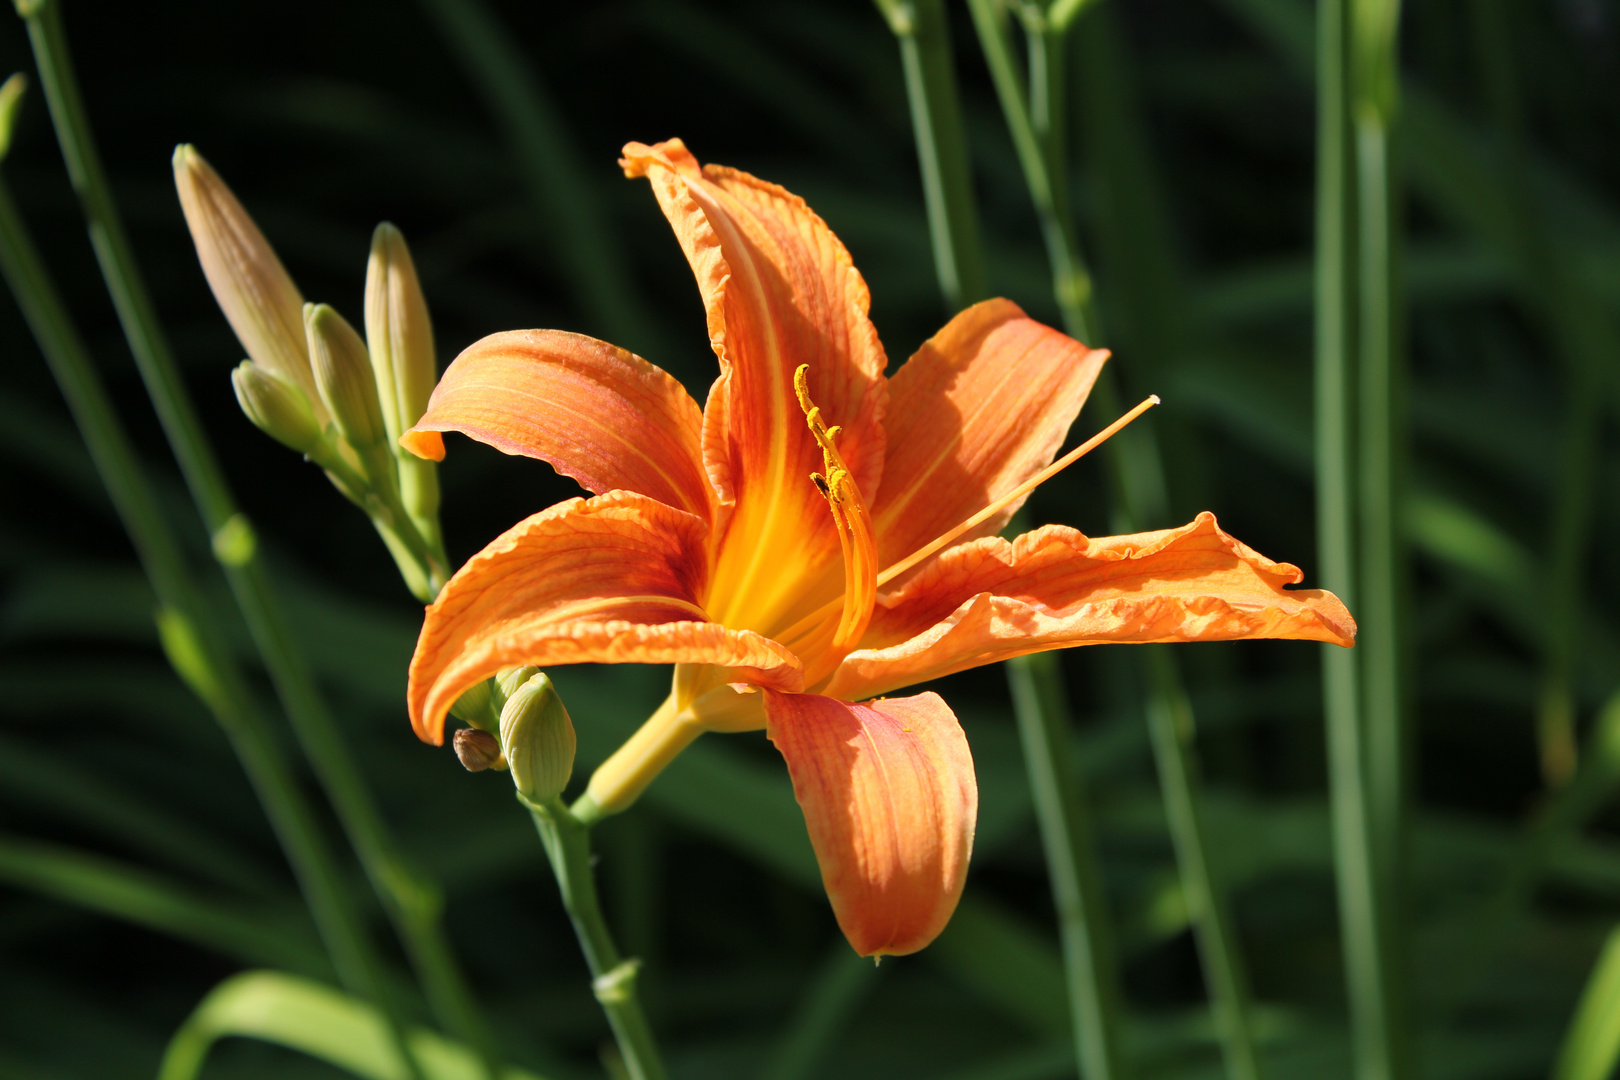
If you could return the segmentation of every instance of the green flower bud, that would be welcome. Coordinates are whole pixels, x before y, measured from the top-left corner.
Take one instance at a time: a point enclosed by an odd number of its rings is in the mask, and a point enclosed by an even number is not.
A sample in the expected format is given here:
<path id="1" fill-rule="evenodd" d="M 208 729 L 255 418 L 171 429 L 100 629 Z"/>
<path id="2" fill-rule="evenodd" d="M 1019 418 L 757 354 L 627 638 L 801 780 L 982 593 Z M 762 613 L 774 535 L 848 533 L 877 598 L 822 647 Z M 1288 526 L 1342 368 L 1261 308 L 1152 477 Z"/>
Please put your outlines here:
<path id="1" fill-rule="evenodd" d="M 309 400 L 300 389 L 250 360 L 244 360 L 232 373 L 231 378 L 238 402 L 243 412 L 258 428 L 288 447 L 302 454 L 309 454 L 321 443 L 322 433 Z"/>
<path id="2" fill-rule="evenodd" d="M 403 235 L 394 225 L 384 222 L 374 232 L 368 267 L 365 301 L 365 329 L 390 447 L 397 448 L 401 433 L 415 424 L 425 411 L 437 377 L 433 337 L 427 305 Z"/>
<path id="3" fill-rule="evenodd" d="M 494 682 L 498 708 L 502 706 L 526 683 L 542 669 L 530 665 L 503 669 L 496 674 Z"/>
<path id="4" fill-rule="evenodd" d="M 540 803 L 556 798 L 564 789 L 571 775 L 576 748 L 576 737 L 568 712 L 548 677 L 543 673 L 535 673 L 511 694 L 502 710 L 500 723 L 501 741 L 518 792 L 531 802 Z"/>
<path id="5" fill-rule="evenodd" d="M 470 772 L 484 771 L 491 768 L 505 769 L 507 764 L 502 754 L 500 743 L 494 735 L 475 727 L 456 730 L 453 739 L 454 750 L 463 766 Z"/>
<path id="6" fill-rule="evenodd" d="M 315 386 L 303 323 L 301 295 L 266 239 L 223 181 L 191 145 L 180 145 L 173 155 L 173 168 L 178 194 L 203 270 L 216 299 L 250 358 L 266 371 L 303 391 L 321 428 L 330 419 Z"/>
<path id="7" fill-rule="evenodd" d="M 494 732 L 499 730 L 498 704 L 493 697 L 493 683 L 488 678 L 475 684 L 461 695 L 450 708 L 451 715 L 475 727 Z"/>
<path id="8" fill-rule="evenodd" d="M 27 78 L 23 73 L 19 72 L 10 76 L 0 88 L 0 160 L 4 159 L 9 152 L 21 98 L 27 87 Z"/>
<path id="9" fill-rule="evenodd" d="M 358 451 L 382 445 L 386 435 L 378 394 L 365 344 L 354 329 L 334 309 L 324 304 L 306 304 L 302 311 L 316 388 L 344 438 Z"/>

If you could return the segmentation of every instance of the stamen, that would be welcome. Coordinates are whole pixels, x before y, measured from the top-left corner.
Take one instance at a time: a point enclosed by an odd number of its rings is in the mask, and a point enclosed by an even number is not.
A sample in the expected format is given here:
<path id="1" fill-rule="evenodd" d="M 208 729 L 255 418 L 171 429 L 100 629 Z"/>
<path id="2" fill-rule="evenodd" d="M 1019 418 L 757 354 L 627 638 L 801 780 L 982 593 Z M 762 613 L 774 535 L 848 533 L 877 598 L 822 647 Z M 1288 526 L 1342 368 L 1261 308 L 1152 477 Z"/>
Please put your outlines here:
<path id="1" fill-rule="evenodd" d="M 970 517 L 915 552 L 884 570 L 876 579 L 880 587 L 940 550 L 1014 501 L 1022 497 L 1106 441 L 1149 409 L 1162 401 L 1156 394 L 1149 397 L 1087 441 Z"/>
<path id="2" fill-rule="evenodd" d="M 875 576 L 874 589 L 882 586 L 941 550 L 1012 502 L 1022 497 L 1106 441 L 1149 409 L 1161 403 L 1157 395 L 1150 396 L 1088 440 L 1029 479 L 996 499 L 987 506 L 921 548 L 890 566 Z M 777 638 L 782 641 L 791 642 L 831 615 L 837 600 L 804 617 Z M 808 399 L 801 391 L 801 403 Z"/>
<path id="3" fill-rule="evenodd" d="M 875 603 L 877 552 L 868 511 L 854 478 L 838 451 L 834 442 L 842 427 L 827 428 L 820 410 L 810 398 L 807 379 L 808 365 L 801 365 L 794 374 L 795 391 L 809 427 L 822 452 L 824 473 L 812 473 L 810 478 L 828 502 L 839 537 L 845 572 L 845 586 L 842 598 L 842 613 L 832 639 L 830 663 L 834 666 L 853 648 L 865 631 Z"/>

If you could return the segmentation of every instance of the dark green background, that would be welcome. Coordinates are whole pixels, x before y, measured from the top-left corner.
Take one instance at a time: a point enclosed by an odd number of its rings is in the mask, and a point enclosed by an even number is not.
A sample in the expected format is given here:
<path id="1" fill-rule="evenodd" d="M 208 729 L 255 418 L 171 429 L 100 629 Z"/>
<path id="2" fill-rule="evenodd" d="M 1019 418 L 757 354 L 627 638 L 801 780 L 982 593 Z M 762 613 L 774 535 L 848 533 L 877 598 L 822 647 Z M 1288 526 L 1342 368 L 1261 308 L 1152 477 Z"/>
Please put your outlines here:
<path id="1" fill-rule="evenodd" d="M 692 278 L 644 182 L 625 181 L 614 163 L 622 142 L 681 136 L 701 159 L 740 167 L 802 194 L 844 240 L 872 289 L 873 318 L 896 365 L 942 322 L 897 49 L 876 9 L 865 3 L 491 4 L 557 120 L 555 144 L 530 165 L 423 4 L 95 4 L 64 5 L 87 104 L 148 280 L 245 511 L 255 520 L 350 740 L 408 849 L 448 890 L 453 934 L 512 1059 L 558 1077 L 589 1075 L 606 1031 L 530 826 L 499 774 L 474 775 L 411 736 L 400 697 L 419 614 L 367 523 L 310 467 L 254 430 L 237 410 L 226 374 L 242 355 L 199 272 L 169 179 L 173 144 L 193 141 L 249 207 L 306 295 L 358 320 L 370 228 L 385 218 L 405 230 L 432 307 L 441 365 L 484 333 L 529 326 L 583 331 L 628 347 L 677 374 L 701 400 L 715 371 Z M 1415 752 L 1409 959 L 1425 1077 L 1543 1076 L 1620 895 L 1620 852 L 1611 815 L 1556 861 L 1528 906 L 1482 938 L 1477 917 L 1542 793 L 1532 721 L 1547 624 L 1548 535 L 1569 371 L 1533 307 L 1499 228 L 1503 145 L 1487 91 L 1501 61 L 1476 47 L 1477 2 L 1411 0 L 1405 18 L 1411 589 L 1409 651 Z M 1206 508 L 1255 549 L 1316 574 L 1311 443 L 1311 265 L 1314 138 L 1310 9 L 1291 0 L 1101 0 L 1076 31 L 1073 196 L 1126 396 L 1164 395 L 1152 415 L 1167 456 L 1175 525 Z M 837 1022 L 795 1073 L 768 1073 L 818 980 L 854 964 L 813 881 L 785 770 L 762 735 L 706 738 L 632 813 L 599 829 L 600 873 L 615 929 L 646 966 L 646 1002 L 677 1077 L 1038 1077 L 1071 1075 L 1051 904 L 1001 671 L 988 668 L 939 685 L 963 719 L 978 762 L 984 810 L 968 895 L 1025 953 L 964 922 L 928 952 L 849 977 Z M 151 596 L 16 306 L 0 299 L 0 843 L 96 854 L 309 946 L 315 939 L 269 831 L 224 740 L 155 647 Z M 1199 714 L 1217 872 L 1231 889 L 1273 1076 L 1345 1076 L 1348 1064 L 1326 804 L 1317 645 L 1257 642 L 1180 649 Z M 22 1077 L 125 1076 L 153 1071 L 167 1037 L 215 982 L 263 959 L 141 926 L 8 871 L 0 879 L 0 1073 Z M 1134 679 L 1120 649 L 1063 656 L 1100 837 L 1132 1018 L 1129 1045 L 1143 1075 L 1219 1075 L 1196 954 L 1187 932 Z M 1620 17 L 1612 0 L 1507 0 L 1542 229 L 1610 322 L 1620 304 Z M 207 552 L 100 282 L 40 98 L 28 97 L 5 174 L 205 572 Z M 964 11 L 951 11 L 994 291 L 1056 322 L 1034 216 Z M 520 517 L 576 492 L 546 467 L 454 439 L 442 474 L 450 555 L 459 562 Z M 1611 369 L 1585 549 L 1578 708 L 1588 721 L 1620 680 L 1613 545 L 1620 487 Z M 559 671 L 588 766 L 661 697 L 660 671 Z M 1109 532 L 1100 463 L 1086 462 L 1033 497 L 1031 517 Z M 217 1050 L 209 1076 L 315 1075 L 321 1067 L 283 1051 L 236 1042 Z M 589 252 L 623 290 L 592 289 L 567 224 L 598 228 Z M 21 23 L 0 19 L 4 69 L 33 70 Z"/>

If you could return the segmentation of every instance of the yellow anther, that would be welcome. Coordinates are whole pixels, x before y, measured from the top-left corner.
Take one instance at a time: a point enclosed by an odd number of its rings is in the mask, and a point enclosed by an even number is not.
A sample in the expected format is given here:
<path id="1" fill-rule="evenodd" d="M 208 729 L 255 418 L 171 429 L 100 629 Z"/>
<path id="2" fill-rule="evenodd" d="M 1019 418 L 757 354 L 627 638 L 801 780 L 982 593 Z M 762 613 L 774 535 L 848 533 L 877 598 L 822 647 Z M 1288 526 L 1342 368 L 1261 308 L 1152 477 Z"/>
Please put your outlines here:
<path id="1" fill-rule="evenodd" d="M 821 411 L 810 398 L 808 384 L 808 363 L 795 370 L 794 385 L 798 401 L 805 415 L 808 427 L 823 453 L 824 474 L 812 474 L 811 478 L 821 492 L 836 506 L 850 502 L 853 498 L 851 474 L 838 452 L 834 440 L 842 430 L 841 426 L 827 427 L 823 420 Z"/>

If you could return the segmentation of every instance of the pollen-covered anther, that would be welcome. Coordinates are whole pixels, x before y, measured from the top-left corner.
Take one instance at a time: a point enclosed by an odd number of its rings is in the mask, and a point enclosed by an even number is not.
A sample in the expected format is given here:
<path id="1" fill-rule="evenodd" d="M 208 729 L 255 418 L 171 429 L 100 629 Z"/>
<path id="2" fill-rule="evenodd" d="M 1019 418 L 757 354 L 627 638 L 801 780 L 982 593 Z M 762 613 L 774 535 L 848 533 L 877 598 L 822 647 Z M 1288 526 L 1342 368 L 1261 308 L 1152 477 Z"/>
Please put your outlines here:
<path id="1" fill-rule="evenodd" d="M 842 459 L 835 441 L 842 427 L 828 427 L 809 394 L 808 365 L 801 365 L 794 373 L 795 392 L 809 428 L 822 453 L 824 472 L 812 473 L 809 477 L 828 502 L 838 533 L 845 566 L 845 586 L 840 617 L 833 632 L 832 646 L 822 663 L 830 669 L 854 648 L 869 622 L 876 595 L 876 545 L 867 508 L 852 473 Z M 824 672 L 809 672 L 806 679 L 813 677 Z"/>

